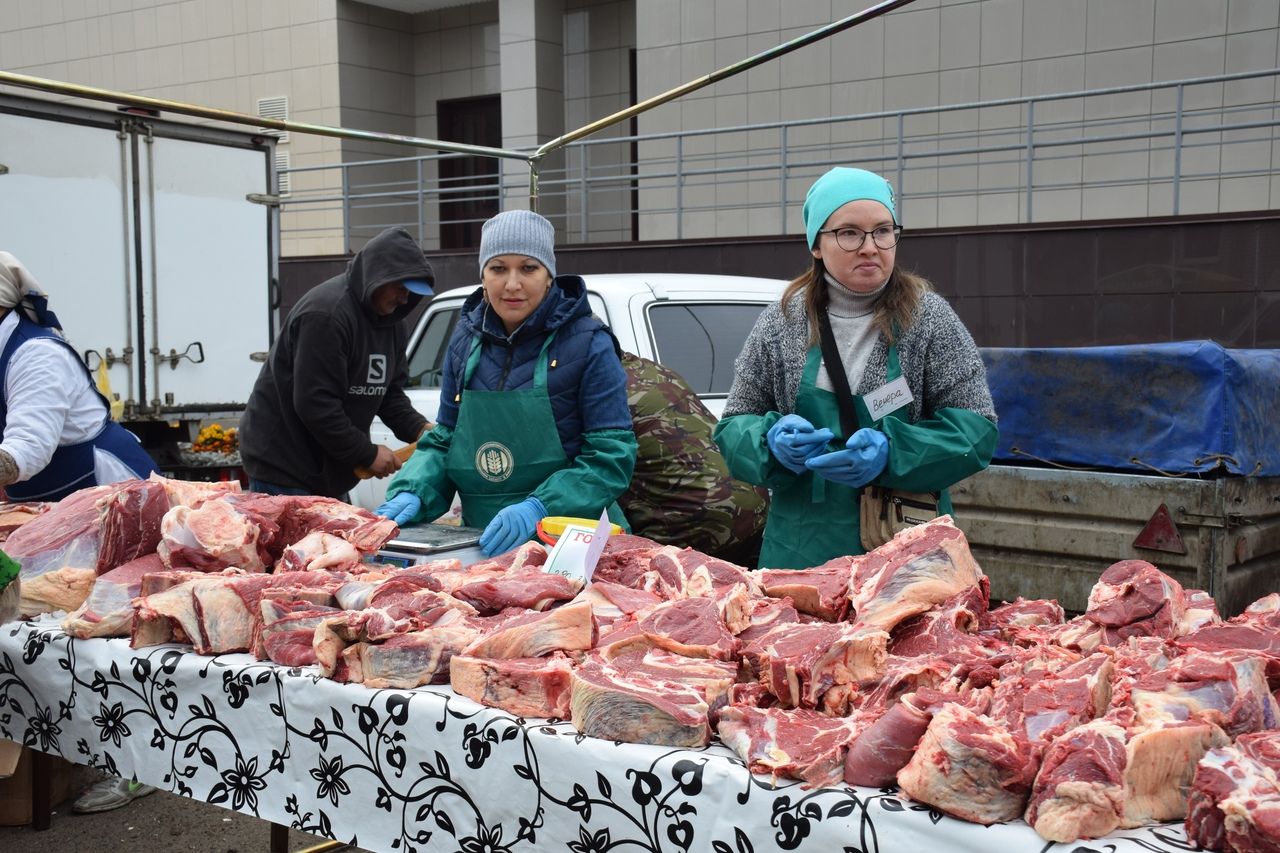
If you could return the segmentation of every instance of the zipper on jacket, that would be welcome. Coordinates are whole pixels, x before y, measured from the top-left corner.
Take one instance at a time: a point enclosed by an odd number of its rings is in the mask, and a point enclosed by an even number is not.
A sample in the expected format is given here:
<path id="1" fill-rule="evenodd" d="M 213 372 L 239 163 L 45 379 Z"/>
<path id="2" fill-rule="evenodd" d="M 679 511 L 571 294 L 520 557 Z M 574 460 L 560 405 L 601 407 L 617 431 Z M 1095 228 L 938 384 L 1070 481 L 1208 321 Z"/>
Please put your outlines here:
<path id="1" fill-rule="evenodd" d="M 497 390 L 505 390 L 505 384 L 507 380 L 512 363 L 514 352 L 514 347 L 507 347 L 507 356 L 500 379 Z"/>

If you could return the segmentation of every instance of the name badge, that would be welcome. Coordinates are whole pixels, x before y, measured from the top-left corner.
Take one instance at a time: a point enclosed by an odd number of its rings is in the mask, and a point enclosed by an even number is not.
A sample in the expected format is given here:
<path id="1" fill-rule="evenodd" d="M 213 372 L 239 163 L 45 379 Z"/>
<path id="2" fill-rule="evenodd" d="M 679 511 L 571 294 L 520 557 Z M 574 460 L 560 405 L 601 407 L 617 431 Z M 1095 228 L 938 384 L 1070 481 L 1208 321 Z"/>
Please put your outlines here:
<path id="1" fill-rule="evenodd" d="M 908 405 L 914 400 L 905 377 L 900 377 L 863 396 L 863 400 L 873 420 L 878 420 Z"/>

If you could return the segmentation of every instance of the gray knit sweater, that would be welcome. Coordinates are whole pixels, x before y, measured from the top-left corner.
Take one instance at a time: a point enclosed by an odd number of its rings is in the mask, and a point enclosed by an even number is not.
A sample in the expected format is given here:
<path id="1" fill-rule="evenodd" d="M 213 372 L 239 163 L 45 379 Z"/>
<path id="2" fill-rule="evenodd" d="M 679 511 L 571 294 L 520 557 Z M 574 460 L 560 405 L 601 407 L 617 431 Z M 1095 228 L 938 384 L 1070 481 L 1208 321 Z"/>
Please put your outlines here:
<path id="1" fill-rule="evenodd" d="M 969 332 L 943 297 L 931 291 L 925 294 L 909 327 L 901 332 L 897 345 L 901 366 L 913 396 L 908 419 L 914 423 L 946 408 L 968 409 L 996 423 L 996 415 L 981 356 Z M 784 316 L 779 302 L 764 308 L 735 363 L 735 376 L 723 416 L 793 411 L 807 353 L 809 330 L 802 294 L 793 297 Z M 854 393 L 861 396 L 886 383 L 888 346 L 883 334 L 879 336 L 861 378 L 849 377 Z"/>

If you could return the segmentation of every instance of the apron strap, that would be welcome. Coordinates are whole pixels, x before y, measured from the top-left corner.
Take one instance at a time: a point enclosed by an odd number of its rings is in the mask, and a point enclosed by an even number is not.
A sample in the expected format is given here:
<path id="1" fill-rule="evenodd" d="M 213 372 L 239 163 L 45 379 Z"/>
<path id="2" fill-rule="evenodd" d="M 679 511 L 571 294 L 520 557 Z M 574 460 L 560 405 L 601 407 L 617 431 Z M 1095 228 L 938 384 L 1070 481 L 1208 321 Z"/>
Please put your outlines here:
<path id="1" fill-rule="evenodd" d="M 534 373 L 533 386 L 534 390 L 541 390 L 546 388 L 548 374 L 547 351 L 558 330 L 549 334 L 540 349 Z M 476 334 L 473 338 L 467 361 L 459 394 L 466 389 L 480 360 L 482 348 L 480 336 Z"/>
<path id="2" fill-rule="evenodd" d="M 863 425 L 874 426 L 874 422 L 861 397 L 852 394 L 846 372 L 836 343 L 827 312 L 823 311 L 819 317 L 819 334 L 822 356 L 835 393 L 842 429 L 847 439 Z M 887 365 L 886 380 L 891 383 L 902 375 L 899 355 L 895 343 L 889 342 L 887 352 Z M 895 338 L 897 330 L 895 323 Z"/>

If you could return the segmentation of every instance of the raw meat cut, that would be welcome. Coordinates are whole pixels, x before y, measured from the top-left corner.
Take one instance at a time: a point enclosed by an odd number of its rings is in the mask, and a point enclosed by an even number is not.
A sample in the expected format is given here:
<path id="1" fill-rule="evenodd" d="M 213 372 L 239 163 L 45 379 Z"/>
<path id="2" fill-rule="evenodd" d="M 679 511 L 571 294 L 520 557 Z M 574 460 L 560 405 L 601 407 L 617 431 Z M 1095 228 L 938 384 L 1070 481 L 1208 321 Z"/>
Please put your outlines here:
<path id="1" fill-rule="evenodd" d="M 936 712 L 916 752 L 897 776 L 899 787 L 913 799 L 930 805 L 962 819 L 987 825 L 1016 819 L 1023 814 L 1036 770 L 1030 747 L 1024 738 L 1008 732 L 995 720 L 954 703 L 945 705 Z"/>
<path id="2" fill-rule="evenodd" d="M 450 684 L 455 692 L 480 704 L 498 708 L 520 717 L 568 718 L 570 714 L 571 679 L 572 663 L 568 657 L 558 652 L 547 657 L 492 660 L 456 654 L 450 661 Z"/>
<path id="3" fill-rule="evenodd" d="M 60 501 L 47 512 L 26 523 L 8 537 L 4 547 L 6 553 L 20 563 L 22 580 L 20 609 L 23 616 L 78 608 L 88 596 L 96 573 L 101 533 L 101 503 L 117 490 L 117 486 L 107 485 L 78 490 Z"/>
<path id="4" fill-rule="evenodd" d="M 197 508 L 179 506 L 172 509 L 165 515 L 162 524 L 162 539 L 156 550 L 169 568 L 186 568 L 213 573 L 226 568 L 236 568 L 246 572 L 266 572 L 273 562 L 270 549 L 280 529 L 266 519 L 244 513 L 226 499 L 207 501 Z"/>
<path id="5" fill-rule="evenodd" d="M 753 662 L 762 682 L 784 707 L 817 708 L 823 693 L 833 686 L 875 679 L 883 672 L 888 636 L 884 631 L 862 630 L 846 624 L 811 623 L 778 626 L 759 638 L 743 651 L 743 655 Z"/>
<path id="6" fill-rule="evenodd" d="M 1085 617 L 1104 629 L 1103 641 L 1112 646 L 1130 636 L 1154 636 L 1168 639 L 1176 636 L 1186 617 L 1186 602 L 1183 587 L 1147 561 L 1125 560 L 1114 564 L 1104 571 L 1089 596 Z"/>
<path id="7" fill-rule="evenodd" d="M 143 556 L 154 553 L 160 541 L 162 520 L 170 508 L 169 497 L 163 482 L 157 479 L 124 481 L 100 503 L 102 516 L 100 542 L 96 571 L 101 574 Z"/>
<path id="8" fill-rule="evenodd" d="M 740 756 L 753 772 L 801 779 L 813 786 L 839 785 L 845 766 L 845 755 L 854 732 L 848 719 L 829 717 L 811 710 L 771 708 L 765 709 L 735 705 L 721 711 L 717 727 L 720 739 Z"/>
<path id="9" fill-rule="evenodd" d="M 1229 744 L 1229 738 L 1215 725 L 1199 722 L 1178 724 L 1130 732 L 1126 748 L 1124 808 L 1121 819 L 1121 828 L 1132 828 L 1156 822 L 1184 819 L 1187 808 L 1187 796 L 1198 762 L 1208 750 Z"/>
<path id="10" fill-rule="evenodd" d="M 1233 745 L 1210 750 L 1201 760 L 1196 770 L 1189 796 L 1185 828 L 1189 839 L 1203 848 L 1238 853 L 1280 850 L 1280 732 L 1271 731 L 1240 736 Z"/>
<path id="11" fill-rule="evenodd" d="M 83 639 L 91 637 L 127 637 L 131 635 L 134 616 L 132 600 L 141 593 L 143 575 L 168 571 L 158 556 L 153 553 L 128 562 L 97 577 L 90 593 L 83 604 L 63 620 L 62 630 L 69 635 Z"/>
<path id="12" fill-rule="evenodd" d="M 360 682 L 373 689 L 391 688 L 406 689 L 432 683 L 448 682 L 450 659 L 476 638 L 476 630 L 460 620 L 450 624 L 439 624 L 420 630 L 395 635 L 380 642 L 361 642 L 344 649 L 343 656 L 348 666 L 348 681 Z"/>
<path id="13" fill-rule="evenodd" d="M 510 658 L 536 657 L 556 651 L 581 651 L 591 649 L 597 637 L 597 627 L 588 602 L 580 601 L 544 613 L 534 612 L 520 613 L 510 617 L 492 617 L 500 621 L 483 629 L 483 634 L 465 649 L 465 654 L 476 657 L 497 659 Z"/>
<path id="14" fill-rule="evenodd" d="M 460 585 L 451 591 L 453 596 L 473 606 L 480 614 L 491 615 L 511 607 L 540 611 L 545 610 L 557 603 L 572 600 L 582 588 L 582 581 L 557 574 L 544 572 L 536 569 L 529 569 L 517 573 L 496 578 L 475 580 Z"/>
<path id="15" fill-rule="evenodd" d="M 688 747 L 701 747 L 710 742 L 712 731 L 708 704 L 703 691 L 682 681 L 656 679 L 642 673 L 629 673 L 625 663 L 607 662 L 593 655 L 572 671 L 571 720 L 576 730 L 583 734 L 607 740 Z"/>
<path id="16" fill-rule="evenodd" d="M 953 524 L 950 516 L 945 515 L 927 523 L 912 527 L 898 534 L 888 543 L 855 559 L 849 590 L 852 613 L 850 619 L 855 626 L 891 632 L 903 620 L 926 611 L 969 589 L 980 588 L 985 600 L 990 584 L 971 554 L 963 533 Z"/>
<path id="17" fill-rule="evenodd" d="M 1025 820 L 1042 838 L 1063 843 L 1070 843 L 1082 838 L 1097 838 L 1111 833 L 1120 826 L 1124 807 L 1126 758 L 1126 731 L 1110 720 L 1100 719 L 1081 725 L 1060 737 L 1049 746 L 1035 780 Z"/>
<path id="18" fill-rule="evenodd" d="M 313 645 L 314 630 L 321 622 L 340 612 L 337 608 L 317 604 L 307 601 L 273 599 L 264 596 L 260 603 L 262 621 L 260 630 L 254 642 L 256 655 L 261 659 L 268 659 L 283 666 L 297 667 L 315 664 L 317 660 Z"/>
<path id="19" fill-rule="evenodd" d="M 838 557 L 820 566 L 808 569 L 794 570 L 765 569 L 758 572 L 761 587 L 767 595 L 778 598 L 789 597 L 797 611 L 809 614 L 828 621 L 842 621 L 849 609 L 849 585 L 854 559 L 850 557 Z"/>
<path id="20" fill-rule="evenodd" d="M 342 538 L 323 531 L 314 531 L 286 547 L 275 564 L 275 571 L 337 570 L 348 571 L 355 569 L 361 565 L 362 555 L 353 544 Z"/>
<path id="21" fill-rule="evenodd" d="M 639 623 L 640 630 L 653 645 L 680 655 L 728 660 L 733 657 L 738 643 L 721 618 L 715 602 L 705 598 L 688 598 L 661 604 L 649 611 Z"/>

